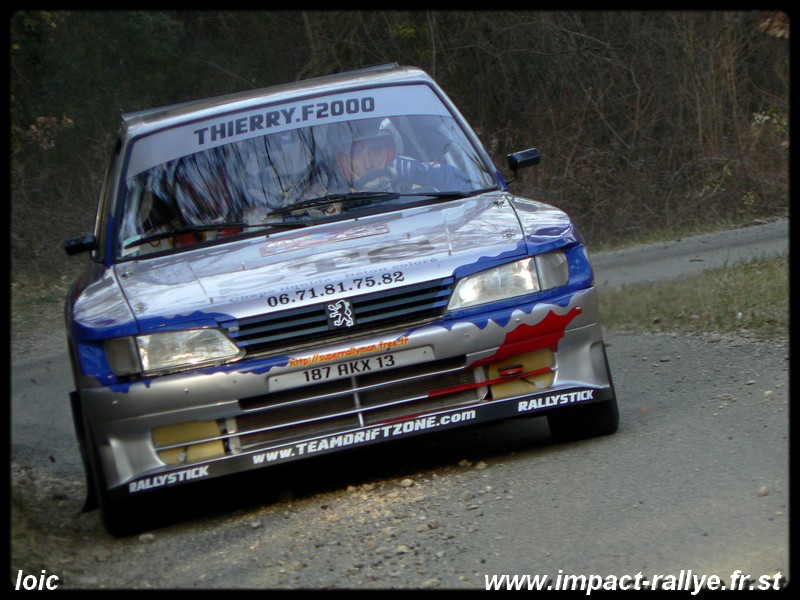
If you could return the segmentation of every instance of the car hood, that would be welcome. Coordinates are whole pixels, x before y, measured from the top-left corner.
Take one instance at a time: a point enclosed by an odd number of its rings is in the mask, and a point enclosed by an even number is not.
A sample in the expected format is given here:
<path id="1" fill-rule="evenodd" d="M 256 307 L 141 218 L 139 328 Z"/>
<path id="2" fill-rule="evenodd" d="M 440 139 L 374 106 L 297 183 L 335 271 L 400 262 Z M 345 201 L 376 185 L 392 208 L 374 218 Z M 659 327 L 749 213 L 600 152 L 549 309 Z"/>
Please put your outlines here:
<path id="1" fill-rule="evenodd" d="M 204 317 L 215 320 L 244 317 L 345 296 L 354 296 L 386 288 L 469 274 L 535 251 L 546 251 L 550 245 L 563 245 L 565 236 L 572 236 L 572 226 L 566 215 L 555 207 L 497 192 L 466 199 L 410 208 L 361 218 L 243 239 L 169 255 L 116 264 L 114 278 L 128 306 L 109 310 L 107 291 L 104 313 L 134 316 L 142 330 L 198 323 Z"/>

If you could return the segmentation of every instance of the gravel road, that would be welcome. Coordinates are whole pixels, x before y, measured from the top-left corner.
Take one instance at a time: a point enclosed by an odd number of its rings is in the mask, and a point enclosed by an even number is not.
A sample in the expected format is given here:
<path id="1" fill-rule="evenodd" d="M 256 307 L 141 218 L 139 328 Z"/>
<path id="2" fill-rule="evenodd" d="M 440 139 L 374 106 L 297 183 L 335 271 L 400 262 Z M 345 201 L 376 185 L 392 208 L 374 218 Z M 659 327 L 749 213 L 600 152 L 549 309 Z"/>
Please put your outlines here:
<path id="1" fill-rule="evenodd" d="M 577 443 L 553 444 L 544 419 L 531 419 L 419 437 L 225 480 L 176 496 L 164 510 L 163 525 L 143 534 L 119 539 L 105 533 L 95 512 L 80 512 L 85 492 L 66 408 L 68 365 L 60 351 L 12 355 L 11 538 L 10 574 L 13 586 L 21 575 L 57 575 L 59 589 L 173 589 L 244 588 L 269 589 L 484 589 L 487 576 L 506 574 L 599 574 L 605 576 L 674 574 L 689 568 L 696 574 L 716 574 L 726 582 L 737 568 L 753 576 L 789 574 L 788 380 L 789 364 L 788 339 L 767 341 L 716 335 L 692 336 L 608 333 L 608 352 L 620 402 L 621 424 L 618 434 Z M 600 285 L 612 285 L 613 263 L 594 256 Z M 63 345 L 61 332 L 43 333 L 44 349 Z M 49 407 L 48 420 L 25 417 L 33 405 Z M 708 253 L 686 261 L 711 263 Z"/>
<path id="2" fill-rule="evenodd" d="M 755 258 L 763 258 L 787 254 L 789 247 L 789 220 L 780 220 L 738 229 L 717 232 L 662 242 L 639 245 L 614 251 L 598 253 L 591 257 L 597 284 L 603 286 L 617 287 L 625 284 L 661 281 L 681 275 L 695 273 L 706 269 L 722 267 Z"/>

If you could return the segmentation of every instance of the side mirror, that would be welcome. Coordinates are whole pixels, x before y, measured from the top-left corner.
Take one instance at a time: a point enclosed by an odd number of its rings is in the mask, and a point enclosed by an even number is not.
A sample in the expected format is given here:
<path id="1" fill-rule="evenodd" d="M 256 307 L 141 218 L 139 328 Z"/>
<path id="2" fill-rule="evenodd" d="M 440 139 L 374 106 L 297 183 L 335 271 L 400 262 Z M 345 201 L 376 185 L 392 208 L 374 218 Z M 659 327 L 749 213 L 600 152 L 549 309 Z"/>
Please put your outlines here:
<path id="1" fill-rule="evenodd" d="M 540 153 L 538 149 L 534 148 L 529 149 L 516 152 L 507 155 L 507 161 L 508 167 L 514 172 L 514 178 L 506 183 L 511 183 L 517 179 L 517 171 L 521 168 L 537 165 L 540 161 Z"/>
<path id="2" fill-rule="evenodd" d="M 63 247 L 67 255 L 75 255 L 81 253 L 95 250 L 98 246 L 96 237 L 92 234 L 84 234 L 74 238 L 67 239 L 63 244 Z"/>
<path id="3" fill-rule="evenodd" d="M 507 155 L 507 162 L 510 169 L 516 173 L 518 169 L 536 165 L 540 162 L 540 153 L 538 149 L 534 148 L 520 151 Z"/>

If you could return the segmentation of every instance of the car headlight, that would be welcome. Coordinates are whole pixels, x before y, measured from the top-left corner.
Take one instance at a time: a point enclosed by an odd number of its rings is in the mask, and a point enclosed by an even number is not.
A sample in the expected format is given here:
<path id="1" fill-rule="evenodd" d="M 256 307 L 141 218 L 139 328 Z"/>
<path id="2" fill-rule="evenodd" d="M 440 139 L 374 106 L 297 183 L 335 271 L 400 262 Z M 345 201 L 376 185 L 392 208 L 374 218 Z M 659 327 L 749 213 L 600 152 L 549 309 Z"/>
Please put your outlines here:
<path id="1" fill-rule="evenodd" d="M 244 350 L 238 348 L 222 331 L 211 328 L 163 332 L 109 340 L 105 344 L 105 352 L 112 371 L 118 376 L 142 373 L 146 374 L 176 370 L 235 360 L 244 355 Z"/>
<path id="2" fill-rule="evenodd" d="M 448 306 L 449 310 L 460 309 L 542 291 L 565 285 L 569 278 L 569 269 L 566 255 L 561 251 L 554 251 L 506 264 L 462 278 L 458 283 L 452 295 Z"/>

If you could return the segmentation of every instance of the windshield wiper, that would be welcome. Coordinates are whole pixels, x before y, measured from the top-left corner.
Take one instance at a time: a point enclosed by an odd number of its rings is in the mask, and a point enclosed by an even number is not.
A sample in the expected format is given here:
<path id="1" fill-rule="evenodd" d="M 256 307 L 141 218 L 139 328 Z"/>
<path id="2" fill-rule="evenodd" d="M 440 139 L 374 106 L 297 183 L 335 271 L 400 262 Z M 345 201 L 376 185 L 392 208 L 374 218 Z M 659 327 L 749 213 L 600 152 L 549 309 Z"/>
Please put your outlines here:
<path id="1" fill-rule="evenodd" d="M 491 191 L 499 191 L 495 186 L 476 190 L 464 191 L 458 190 L 436 191 L 400 192 L 376 191 L 365 191 L 331 194 L 301 201 L 269 212 L 267 216 L 287 214 L 302 209 L 328 205 L 337 202 L 344 202 L 362 200 L 390 200 L 405 197 L 431 197 L 442 200 L 447 200 L 465 198 Z"/>
<path id="2" fill-rule="evenodd" d="M 190 233 L 198 233 L 209 231 L 232 228 L 249 229 L 290 228 L 295 228 L 306 227 L 307 224 L 299 221 L 295 222 L 282 222 L 281 221 L 257 224 L 249 224 L 237 222 L 231 223 L 220 223 L 196 226 L 182 227 L 167 231 L 160 232 L 137 238 L 125 244 L 122 248 L 127 249 L 139 246 L 143 244 L 173 237 L 179 235 Z"/>
<path id="3" fill-rule="evenodd" d="M 345 202 L 358 200 L 387 199 L 394 199 L 399 197 L 403 194 L 393 192 L 371 191 L 362 191 L 358 192 L 330 194 L 323 196 L 305 200 L 283 207 L 273 210 L 267 214 L 267 216 L 280 215 L 290 213 L 298 210 L 320 206 L 325 206 L 337 202 Z"/>

